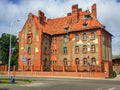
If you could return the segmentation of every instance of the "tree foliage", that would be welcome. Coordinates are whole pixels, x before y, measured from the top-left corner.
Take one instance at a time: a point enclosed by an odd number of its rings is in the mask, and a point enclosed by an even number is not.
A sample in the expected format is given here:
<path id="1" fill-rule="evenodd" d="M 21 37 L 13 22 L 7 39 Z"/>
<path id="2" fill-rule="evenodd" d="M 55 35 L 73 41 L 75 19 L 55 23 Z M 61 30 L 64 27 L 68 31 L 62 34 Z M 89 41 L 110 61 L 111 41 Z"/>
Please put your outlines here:
<path id="1" fill-rule="evenodd" d="M 1 37 L 0 38 L 0 59 L 3 63 L 4 64 L 8 64 L 9 57 L 9 53 L 10 39 L 10 34 L 3 33 Z M 11 40 L 11 48 L 14 48 L 14 52 L 11 56 L 11 66 L 16 65 L 17 65 L 17 60 L 18 62 L 17 58 L 18 60 L 18 45 L 17 40 L 18 40 L 16 36 L 12 35 L 11 34 L 12 39 Z"/>

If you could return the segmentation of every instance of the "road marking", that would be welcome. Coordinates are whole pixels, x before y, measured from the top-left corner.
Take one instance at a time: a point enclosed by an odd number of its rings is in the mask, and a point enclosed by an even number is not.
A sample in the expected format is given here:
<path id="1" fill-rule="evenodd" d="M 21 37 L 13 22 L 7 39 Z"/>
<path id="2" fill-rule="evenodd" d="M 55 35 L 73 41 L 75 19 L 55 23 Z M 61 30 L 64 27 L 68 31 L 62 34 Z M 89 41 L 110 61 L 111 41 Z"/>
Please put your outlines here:
<path id="1" fill-rule="evenodd" d="M 115 90 L 117 88 L 112 87 L 114 88 L 110 88 L 107 90 Z"/>
<path id="2" fill-rule="evenodd" d="M 94 89 L 97 90 L 102 90 L 104 88 L 96 88 L 98 89 Z"/>
<path id="3" fill-rule="evenodd" d="M 29 87 L 42 86 L 46 85 L 48 83 L 30 83 L 32 84 L 20 85 L 21 86 L 25 86 Z"/>

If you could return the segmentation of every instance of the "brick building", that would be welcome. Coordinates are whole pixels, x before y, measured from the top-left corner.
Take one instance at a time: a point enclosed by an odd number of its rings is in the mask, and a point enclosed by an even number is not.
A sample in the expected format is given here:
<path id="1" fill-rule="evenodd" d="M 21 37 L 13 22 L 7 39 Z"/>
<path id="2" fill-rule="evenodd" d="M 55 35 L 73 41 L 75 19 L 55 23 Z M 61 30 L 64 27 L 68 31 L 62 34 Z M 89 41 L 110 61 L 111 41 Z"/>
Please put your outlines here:
<path id="1" fill-rule="evenodd" d="M 107 31 L 106 32 L 105 26 L 100 23 L 97 18 L 97 11 L 96 4 L 92 4 L 91 11 L 88 10 L 82 11 L 82 9 L 77 7 L 79 6 L 77 5 L 73 5 L 72 8 L 72 12 L 67 14 L 65 17 L 55 18 L 46 20 L 46 16 L 43 12 L 39 10 L 38 12 L 38 16 L 36 16 L 31 13 L 29 13 L 28 18 L 22 29 L 19 33 L 19 54 L 18 63 L 19 65 L 18 70 L 24 70 L 45 71 L 52 71 L 50 70 L 58 71 L 62 71 L 64 67 L 65 72 L 66 71 L 75 71 L 77 68 L 77 71 L 87 71 L 102 72 L 106 71 L 109 73 L 110 70 L 112 70 L 112 58 L 111 39 L 112 35 Z"/>

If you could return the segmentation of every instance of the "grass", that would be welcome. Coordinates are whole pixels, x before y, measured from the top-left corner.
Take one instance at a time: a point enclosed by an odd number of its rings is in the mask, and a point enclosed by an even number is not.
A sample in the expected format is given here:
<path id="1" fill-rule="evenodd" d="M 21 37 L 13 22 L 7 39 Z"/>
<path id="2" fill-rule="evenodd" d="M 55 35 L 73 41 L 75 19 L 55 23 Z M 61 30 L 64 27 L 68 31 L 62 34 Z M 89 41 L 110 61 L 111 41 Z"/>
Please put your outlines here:
<path id="1" fill-rule="evenodd" d="M 119 73 L 116 75 L 120 75 L 120 71 Z"/>
<path id="2" fill-rule="evenodd" d="M 6 81 L 0 81 L 0 84 L 10 84 L 10 82 Z"/>
<path id="3" fill-rule="evenodd" d="M 10 79 L 9 78 L 0 78 L 0 84 L 11 84 Z M 15 79 L 15 83 L 14 84 L 20 83 L 19 82 L 26 82 L 26 83 L 31 83 L 32 82 L 32 80 L 28 80 L 28 79 Z M 12 84 L 13 84 L 13 83 Z"/>

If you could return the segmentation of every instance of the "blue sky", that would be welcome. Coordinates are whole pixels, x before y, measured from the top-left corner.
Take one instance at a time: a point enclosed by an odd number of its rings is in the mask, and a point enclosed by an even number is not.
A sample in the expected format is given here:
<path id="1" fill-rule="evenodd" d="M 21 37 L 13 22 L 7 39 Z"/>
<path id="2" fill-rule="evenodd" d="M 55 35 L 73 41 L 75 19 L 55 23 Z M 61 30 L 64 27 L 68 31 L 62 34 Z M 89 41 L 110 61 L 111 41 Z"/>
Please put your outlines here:
<path id="1" fill-rule="evenodd" d="M 100 22 L 106 26 L 107 31 L 114 35 L 112 43 L 112 46 L 113 54 L 119 54 L 120 52 L 120 0 L 0 0 L 0 35 L 3 33 L 9 33 L 10 25 L 11 22 L 17 19 L 21 19 L 21 22 L 17 23 L 13 23 L 12 29 L 12 33 L 16 35 L 18 35 L 18 32 L 20 32 L 27 18 L 28 14 L 30 12 L 36 15 L 37 15 L 37 11 L 40 10 L 44 11 L 44 12 L 48 19 L 49 18 L 53 18 L 65 16 L 68 12 L 71 12 L 71 6 L 75 4 L 78 4 L 79 6 L 79 8 L 81 8 L 84 10 L 88 9 L 91 10 L 91 7 L 93 3 L 96 3 L 97 5 L 97 17 Z"/>

